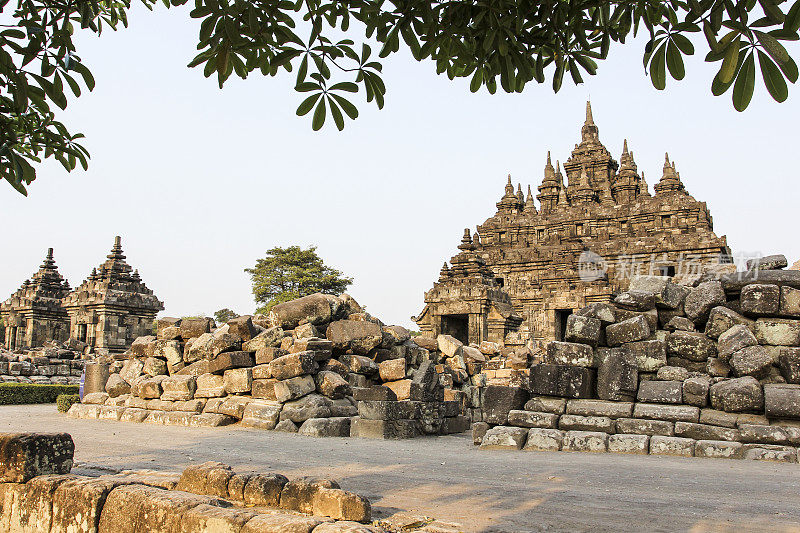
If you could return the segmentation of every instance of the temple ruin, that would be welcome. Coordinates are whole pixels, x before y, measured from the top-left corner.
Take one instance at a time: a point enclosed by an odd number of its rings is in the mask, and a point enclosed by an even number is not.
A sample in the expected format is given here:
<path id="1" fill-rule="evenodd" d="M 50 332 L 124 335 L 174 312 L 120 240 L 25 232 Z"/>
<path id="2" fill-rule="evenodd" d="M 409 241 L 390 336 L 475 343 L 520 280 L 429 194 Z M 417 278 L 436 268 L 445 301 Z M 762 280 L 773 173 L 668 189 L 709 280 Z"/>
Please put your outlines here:
<path id="1" fill-rule="evenodd" d="M 93 269 L 88 278 L 75 290 L 70 290 L 69 284 L 59 273 L 55 265 L 52 247 L 48 251 L 47 256 L 39 271 L 8 299 L 0 305 L 0 317 L 5 325 L 5 348 L 12 350 L 41 346 L 50 341 L 61 342 L 68 339 L 74 339 L 91 347 L 116 352 L 124 351 L 136 338 L 151 333 L 156 314 L 165 306 L 142 281 L 137 271 L 127 264 L 121 246 L 121 239 L 118 235 L 107 259 L 99 268 Z"/>
<path id="2" fill-rule="evenodd" d="M 640 173 L 625 139 L 619 163 L 599 140 L 599 130 L 593 119 L 591 105 L 587 102 L 585 122 L 581 130 L 581 140 L 564 164 L 553 167 L 549 151 L 536 203 L 529 185 L 526 197 L 519 184 L 515 192 L 510 175 L 495 215 L 479 225 L 473 235 L 466 229 L 457 255 L 443 266 L 438 282 L 424 295 L 425 306 L 415 320 L 426 337 L 449 334 L 464 342 L 477 343 L 485 340 L 510 345 L 532 345 L 537 341 L 562 340 L 568 315 L 591 302 L 609 302 L 614 294 L 626 289 L 631 277 L 638 274 L 678 276 L 689 274 L 687 266 L 699 269 L 703 265 L 723 262 L 731 255 L 725 237 L 714 234 L 712 217 L 705 202 L 698 201 L 687 192 L 674 162 L 666 156 L 661 179 L 654 187 L 654 195 L 649 192 L 644 173 Z"/>
<path id="3" fill-rule="evenodd" d="M 59 273 L 53 258 L 53 249 L 49 248 L 45 259 L 38 271 L 5 301 L 0 304 L 0 317 L 5 330 L 5 348 L 12 350 L 23 347 L 42 346 L 45 342 L 53 340 L 59 342 L 66 340 L 69 335 L 69 321 L 60 301 L 70 292 L 69 283 Z"/>

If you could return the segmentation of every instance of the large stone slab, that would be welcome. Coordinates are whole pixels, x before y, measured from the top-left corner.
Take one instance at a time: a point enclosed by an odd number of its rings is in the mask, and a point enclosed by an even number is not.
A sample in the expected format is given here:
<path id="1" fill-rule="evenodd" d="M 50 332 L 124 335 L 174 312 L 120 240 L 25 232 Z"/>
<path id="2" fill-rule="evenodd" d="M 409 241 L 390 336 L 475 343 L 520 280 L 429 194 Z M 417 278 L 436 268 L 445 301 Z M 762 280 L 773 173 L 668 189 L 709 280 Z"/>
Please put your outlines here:
<path id="1" fill-rule="evenodd" d="M 710 389 L 710 397 L 712 408 L 719 410 L 729 412 L 757 411 L 763 409 L 764 403 L 764 399 L 762 387 L 756 378 L 749 376 L 723 381 L 713 384 Z"/>
<path id="2" fill-rule="evenodd" d="M 49 474 L 66 474 L 70 472 L 73 462 L 74 444 L 70 435 L 66 433 L 0 433 L 0 482 L 7 483 L 23 483 L 37 476 Z"/>
<path id="3" fill-rule="evenodd" d="M 521 410 L 524 406 L 528 398 L 527 392 L 519 387 L 511 387 L 494 385 L 490 385 L 485 388 L 483 395 L 483 407 L 487 422 L 491 424 L 504 425 L 508 422 L 509 411 L 514 410 Z"/>
<path id="4" fill-rule="evenodd" d="M 800 385 L 794 384 L 768 384 L 764 386 L 764 399 L 765 415 L 769 418 L 779 418 L 800 419 Z"/>
<path id="5" fill-rule="evenodd" d="M 650 325 L 644 316 L 639 315 L 632 318 L 607 326 L 606 331 L 606 340 L 609 346 L 615 347 L 624 344 L 643 340 L 650 336 L 651 330 Z"/>
<path id="6" fill-rule="evenodd" d="M 487 431 L 480 446 L 481 449 L 494 449 L 517 450 L 522 449 L 528 434 L 528 430 L 522 428 L 498 425 L 492 428 Z"/>

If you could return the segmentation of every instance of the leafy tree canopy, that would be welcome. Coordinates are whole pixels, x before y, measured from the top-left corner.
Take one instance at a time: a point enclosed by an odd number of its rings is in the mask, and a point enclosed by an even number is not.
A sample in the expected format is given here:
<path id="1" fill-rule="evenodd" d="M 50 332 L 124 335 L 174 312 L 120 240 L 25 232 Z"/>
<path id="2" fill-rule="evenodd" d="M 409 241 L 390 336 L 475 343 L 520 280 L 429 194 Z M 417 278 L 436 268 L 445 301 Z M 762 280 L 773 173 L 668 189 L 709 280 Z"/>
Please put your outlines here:
<path id="1" fill-rule="evenodd" d="M 219 310 L 214 313 L 214 317 L 215 321 L 219 324 L 224 324 L 231 320 L 240 316 L 240 315 L 228 308 L 224 308 Z"/>
<path id="2" fill-rule="evenodd" d="M 251 276 L 255 301 L 260 305 L 256 312 L 266 314 L 276 304 L 318 292 L 336 295 L 342 294 L 353 281 L 353 279 L 342 275 L 340 271 L 325 265 L 323 261 L 317 254 L 314 246 L 304 250 L 298 246 L 291 246 L 287 248 L 277 247 L 268 250 L 265 258 L 257 260 L 255 266 L 244 270 Z"/>
<path id="3" fill-rule="evenodd" d="M 201 21 L 196 56 L 188 66 L 202 68 L 206 77 L 216 76 L 220 88 L 232 74 L 244 78 L 253 73 L 274 76 L 281 70 L 295 72 L 294 89 L 304 95 L 296 114 L 310 115 L 313 130 L 321 129 L 329 115 L 341 131 L 347 118 L 356 119 L 359 109 L 350 101 L 357 92 L 382 109 L 386 92 L 380 59 L 407 47 L 416 60 L 433 62 L 439 74 L 470 79 L 470 90 L 521 92 L 529 82 L 544 83 L 549 80 L 557 93 L 567 75 L 576 84 L 597 71 L 599 61 L 607 58 L 611 47 L 644 31 L 649 37 L 643 56 L 644 67 L 656 89 L 665 89 L 667 74 L 678 81 L 685 77 L 684 58 L 702 47 L 707 62 L 718 64 L 710 89 L 715 96 L 732 90 L 733 105 L 740 112 L 750 105 L 759 69 L 766 89 L 780 103 L 788 97 L 787 79 L 792 84 L 798 79 L 797 65 L 781 42 L 798 40 L 800 0 L 543 0 L 474 0 L 470 1 L 374 0 L 278 0 L 261 2 L 241 0 L 195 0 L 190 16 Z M 68 170 L 87 165 L 89 154 L 79 141 L 83 135 L 71 133 L 56 117 L 53 107 L 65 109 L 70 91 L 76 97 L 96 82 L 78 55 L 72 37 L 79 31 L 100 34 L 103 29 L 126 25 L 131 0 L 10 0 L 0 0 L 0 10 L 13 11 L 0 32 L 0 175 L 22 194 L 36 176 L 33 164 L 51 156 Z M 187 0 L 161 0 L 168 7 L 186 4 Z M 151 9 L 157 0 L 140 0 Z M 368 43 L 380 47 L 376 55 Z"/>

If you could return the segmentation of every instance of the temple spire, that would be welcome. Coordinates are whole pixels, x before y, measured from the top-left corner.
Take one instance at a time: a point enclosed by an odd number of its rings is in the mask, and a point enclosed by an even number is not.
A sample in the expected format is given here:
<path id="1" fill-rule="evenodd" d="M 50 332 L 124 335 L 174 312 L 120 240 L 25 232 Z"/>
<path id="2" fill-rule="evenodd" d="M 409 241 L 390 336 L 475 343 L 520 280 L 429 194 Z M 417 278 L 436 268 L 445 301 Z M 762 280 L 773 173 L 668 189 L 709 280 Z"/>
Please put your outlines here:
<path id="1" fill-rule="evenodd" d="M 627 139 L 624 139 L 623 150 L 623 154 L 628 154 L 628 148 Z"/>
<path id="2" fill-rule="evenodd" d="M 590 101 L 587 100 L 586 107 L 586 117 L 585 124 L 588 125 L 594 125 L 594 121 L 593 118 L 591 105 Z"/>
<path id="3" fill-rule="evenodd" d="M 595 125 L 592 113 L 591 105 L 589 101 L 587 101 L 586 108 L 586 119 L 581 131 L 581 144 L 587 143 L 594 144 L 599 144 L 599 131 L 597 126 Z"/>
<path id="4" fill-rule="evenodd" d="M 537 211 L 532 193 L 530 184 L 528 186 L 527 193 L 527 197 L 525 202 L 524 211 L 535 214 L 537 213 Z"/>

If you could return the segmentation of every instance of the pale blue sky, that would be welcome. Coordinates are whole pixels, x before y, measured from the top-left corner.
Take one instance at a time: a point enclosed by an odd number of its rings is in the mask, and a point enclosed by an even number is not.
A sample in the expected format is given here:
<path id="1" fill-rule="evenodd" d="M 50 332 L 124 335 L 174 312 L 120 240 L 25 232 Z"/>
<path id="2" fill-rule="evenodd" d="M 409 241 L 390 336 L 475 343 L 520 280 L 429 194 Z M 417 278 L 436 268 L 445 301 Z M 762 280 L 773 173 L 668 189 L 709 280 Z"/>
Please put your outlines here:
<path id="1" fill-rule="evenodd" d="M 361 117 L 340 132 L 329 126 L 313 133 L 308 117 L 294 116 L 302 96 L 291 91 L 291 78 L 232 79 L 222 91 L 198 69 L 186 69 L 196 44 L 196 23 L 188 18 L 187 8 L 133 10 L 130 29 L 80 41 L 79 53 L 95 74 L 97 89 L 72 102 L 63 118 L 73 130 L 85 132 L 92 159 L 89 171 L 64 172 L 56 163 L 43 165 L 27 199 L 0 183 L 3 267 L 0 271 L 0 300 L 34 272 L 51 245 L 61 272 L 76 287 L 105 256 L 119 233 L 129 261 L 166 305 L 165 315 L 208 314 L 224 306 L 245 314 L 255 309 L 245 269 L 274 245 L 318 245 L 323 260 L 356 279 L 349 292 L 383 321 L 410 325 L 443 262 L 453 256 L 465 227 L 473 228 L 493 214 L 508 173 L 524 187 L 541 183 L 547 150 L 563 162 L 579 139 L 586 99 L 590 94 L 601 139 L 618 160 L 625 137 L 651 187 L 661 175 L 664 153 L 668 151 L 690 193 L 710 205 L 718 235 L 726 235 L 735 252 L 785 253 L 791 262 L 800 258 L 800 243 L 796 237 L 798 196 L 797 161 L 800 100 L 795 86 L 784 105 L 771 101 L 759 78 L 753 103 L 744 114 L 733 110 L 729 94 L 714 98 L 709 89 L 715 66 L 705 64 L 701 53 L 687 63 L 687 80 L 668 83 L 667 92 L 653 89 L 641 66 L 642 42 L 612 49 L 612 59 L 601 64 L 599 74 L 577 88 L 566 82 L 557 96 L 548 85 L 530 85 L 522 95 L 470 94 L 467 81 L 436 76 L 434 66 L 399 55 L 385 64 L 386 106 L 381 112 L 359 98 Z"/>

